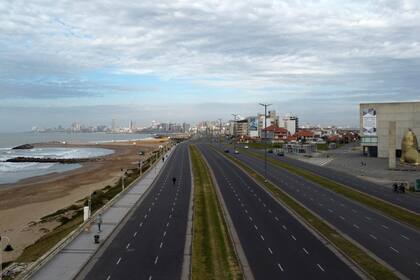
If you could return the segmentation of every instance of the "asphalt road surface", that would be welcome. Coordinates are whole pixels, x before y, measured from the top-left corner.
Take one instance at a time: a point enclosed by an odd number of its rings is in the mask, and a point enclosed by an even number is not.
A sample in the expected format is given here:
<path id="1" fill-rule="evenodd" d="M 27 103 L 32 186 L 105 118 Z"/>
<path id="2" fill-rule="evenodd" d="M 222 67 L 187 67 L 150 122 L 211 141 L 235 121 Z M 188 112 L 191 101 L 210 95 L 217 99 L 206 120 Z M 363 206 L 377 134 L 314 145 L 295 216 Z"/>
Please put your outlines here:
<path id="1" fill-rule="evenodd" d="M 125 279 L 144 279 L 148 280 L 163 279 L 180 279 L 182 269 L 187 221 L 191 186 L 190 166 L 188 152 L 188 144 L 182 142 L 176 148 L 147 196 L 138 207 L 128 221 L 115 237 L 110 245 L 97 260 L 85 279 L 100 280 Z M 177 178 L 174 185 L 172 180 L 173 176 Z"/>
<path id="2" fill-rule="evenodd" d="M 287 157 L 279 157 L 274 154 L 268 153 L 268 156 L 287 163 L 307 170 L 340 183 L 373 196 L 395 204 L 420 214 L 420 196 L 415 196 L 407 194 L 397 194 L 382 186 L 362 179 L 347 173 L 338 171 L 324 166 L 319 166 Z M 252 150 L 256 152 L 263 153 L 263 150 Z"/>
<path id="3" fill-rule="evenodd" d="M 257 184 L 237 167 L 213 150 L 208 145 L 198 144 L 199 148 L 203 153 L 214 173 L 224 199 L 253 274 L 257 280 L 284 279 L 359 279 L 359 276 L 312 234 L 276 201 Z"/>
<path id="4" fill-rule="evenodd" d="M 314 212 L 385 261 L 395 268 L 404 275 L 411 279 L 419 279 L 420 271 L 420 232 L 408 226 L 402 224 L 390 218 L 386 217 L 371 209 L 344 197 L 283 169 L 268 163 L 267 176 L 269 180 Z M 264 175 L 264 160 L 260 159 L 242 153 L 235 156 L 258 172 Z"/>

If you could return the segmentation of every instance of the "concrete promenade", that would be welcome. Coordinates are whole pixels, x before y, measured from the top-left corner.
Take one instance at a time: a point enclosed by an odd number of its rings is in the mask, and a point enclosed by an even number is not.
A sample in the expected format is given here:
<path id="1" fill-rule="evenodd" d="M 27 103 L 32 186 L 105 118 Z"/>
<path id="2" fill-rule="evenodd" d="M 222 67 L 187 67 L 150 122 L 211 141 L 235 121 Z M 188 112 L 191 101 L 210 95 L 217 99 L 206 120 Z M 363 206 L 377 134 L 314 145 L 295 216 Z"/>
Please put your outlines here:
<path id="1" fill-rule="evenodd" d="M 117 199 L 112 206 L 102 212 L 102 218 L 103 222 L 101 227 L 100 240 L 100 244 L 94 244 L 94 235 L 98 234 L 98 227 L 94 222 L 88 231 L 84 231 L 78 235 L 75 239 L 66 246 L 45 265 L 38 270 L 30 279 L 37 280 L 69 280 L 73 279 L 94 254 L 102 244 L 112 233 L 128 213 L 142 197 L 150 187 L 164 165 L 163 161 L 160 161 L 134 185 Z M 172 153 L 173 149 L 168 153 Z"/>

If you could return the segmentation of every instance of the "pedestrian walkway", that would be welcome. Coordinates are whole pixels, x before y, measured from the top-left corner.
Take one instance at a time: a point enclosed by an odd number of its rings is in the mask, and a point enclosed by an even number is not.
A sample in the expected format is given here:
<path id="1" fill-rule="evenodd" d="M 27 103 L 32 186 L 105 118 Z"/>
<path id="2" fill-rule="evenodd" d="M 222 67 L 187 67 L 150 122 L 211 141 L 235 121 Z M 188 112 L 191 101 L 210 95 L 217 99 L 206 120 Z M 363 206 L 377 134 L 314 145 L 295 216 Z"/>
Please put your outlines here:
<path id="1" fill-rule="evenodd" d="M 133 186 L 129 189 L 116 200 L 114 204 L 102 212 L 102 220 L 101 231 L 99 234 L 97 224 L 93 223 L 89 231 L 83 231 L 49 261 L 43 266 L 33 275 L 28 279 L 35 280 L 72 280 L 76 275 L 94 254 L 104 240 L 110 235 L 131 209 L 139 200 L 152 184 L 167 160 L 160 161 L 142 178 Z M 95 235 L 100 235 L 100 243 L 95 245 L 94 238 Z"/>
<path id="2" fill-rule="evenodd" d="M 324 166 L 327 165 L 335 159 L 333 158 L 315 158 L 297 157 L 293 157 L 296 159 L 312 164 L 320 166 Z"/>

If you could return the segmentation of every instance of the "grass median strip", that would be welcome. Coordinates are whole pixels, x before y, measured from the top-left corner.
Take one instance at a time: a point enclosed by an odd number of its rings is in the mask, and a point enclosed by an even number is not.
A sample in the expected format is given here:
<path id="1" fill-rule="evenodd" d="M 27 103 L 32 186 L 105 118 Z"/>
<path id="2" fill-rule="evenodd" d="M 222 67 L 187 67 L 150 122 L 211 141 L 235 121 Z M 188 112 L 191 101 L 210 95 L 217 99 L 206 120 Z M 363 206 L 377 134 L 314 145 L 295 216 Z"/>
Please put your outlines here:
<path id="1" fill-rule="evenodd" d="M 222 214 L 222 210 L 208 168 L 199 151 L 195 146 L 190 146 L 190 150 L 193 170 L 195 191 L 194 192 L 194 208 L 192 258 L 192 279 L 242 279 L 242 273 L 228 232 L 226 223 Z"/>
<path id="2" fill-rule="evenodd" d="M 322 186 L 330 190 L 362 204 L 377 210 L 390 217 L 419 229 L 420 229 L 420 215 L 414 213 L 410 211 L 393 204 L 366 194 L 334 181 L 301 168 L 296 167 L 284 162 L 271 158 L 266 159 L 274 165 L 287 170 L 295 174 L 305 178 Z M 264 158 L 264 156 L 254 152 L 247 151 L 246 153 L 254 157 L 262 159 Z"/>
<path id="3" fill-rule="evenodd" d="M 264 182 L 264 177 L 244 163 L 230 155 L 223 154 L 219 152 L 242 168 L 246 172 L 268 190 L 271 194 L 299 216 L 308 224 L 318 232 L 326 239 L 330 242 L 340 251 L 360 267 L 371 277 L 375 279 L 399 279 L 390 269 L 373 258 L 361 248 L 347 239 L 334 229 L 307 209 L 293 198 L 276 186 L 269 182 Z"/>

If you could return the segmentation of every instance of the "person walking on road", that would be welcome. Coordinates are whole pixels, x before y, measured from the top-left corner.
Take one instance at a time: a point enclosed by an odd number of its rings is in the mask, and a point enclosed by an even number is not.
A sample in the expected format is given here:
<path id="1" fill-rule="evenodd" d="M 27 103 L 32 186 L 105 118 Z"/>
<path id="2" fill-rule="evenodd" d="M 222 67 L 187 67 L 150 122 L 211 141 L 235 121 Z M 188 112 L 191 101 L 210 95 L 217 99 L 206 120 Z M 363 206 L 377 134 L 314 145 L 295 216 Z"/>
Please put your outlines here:
<path id="1" fill-rule="evenodd" d="M 103 221 L 102 219 L 102 215 L 100 212 L 96 218 L 96 222 L 98 227 L 98 233 L 102 232 L 101 231 L 101 226 Z"/>

